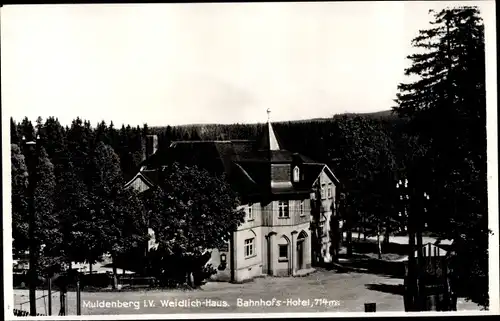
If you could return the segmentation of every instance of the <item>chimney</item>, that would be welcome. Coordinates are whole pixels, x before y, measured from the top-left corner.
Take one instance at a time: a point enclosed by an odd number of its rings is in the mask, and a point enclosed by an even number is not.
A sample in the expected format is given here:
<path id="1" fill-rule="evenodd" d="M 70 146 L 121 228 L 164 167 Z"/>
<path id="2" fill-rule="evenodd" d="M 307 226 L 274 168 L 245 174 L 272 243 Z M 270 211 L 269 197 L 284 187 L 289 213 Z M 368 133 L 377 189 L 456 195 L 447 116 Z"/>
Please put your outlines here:
<path id="1" fill-rule="evenodd" d="M 156 135 L 147 135 L 143 141 L 143 150 L 144 154 L 143 156 L 143 160 L 145 160 L 152 156 L 154 154 L 155 154 L 158 149 L 158 136 Z"/>

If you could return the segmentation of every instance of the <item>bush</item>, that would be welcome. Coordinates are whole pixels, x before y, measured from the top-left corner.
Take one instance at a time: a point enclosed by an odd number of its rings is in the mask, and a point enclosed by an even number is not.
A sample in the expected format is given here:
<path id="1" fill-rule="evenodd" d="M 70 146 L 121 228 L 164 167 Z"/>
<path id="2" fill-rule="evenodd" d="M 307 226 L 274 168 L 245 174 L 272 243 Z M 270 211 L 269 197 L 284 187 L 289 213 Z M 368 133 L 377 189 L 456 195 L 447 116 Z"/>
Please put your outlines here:
<path id="1" fill-rule="evenodd" d="M 176 287 L 187 284 L 193 287 L 197 287 L 203 285 L 207 279 L 208 279 L 218 271 L 211 265 L 207 263 L 211 257 L 211 253 L 207 252 L 203 254 L 195 255 L 185 255 L 178 253 L 173 254 L 167 253 L 160 248 L 150 253 L 150 266 L 148 275 L 156 278 L 160 287 Z M 190 284 L 189 275 L 188 277 L 190 271 L 192 274 L 192 284 Z"/>
<path id="2" fill-rule="evenodd" d="M 80 281 L 81 287 L 82 289 L 86 287 L 105 288 L 111 285 L 112 284 L 111 280 L 111 276 L 107 274 L 99 273 L 101 274 L 84 274 L 80 276 Z"/>

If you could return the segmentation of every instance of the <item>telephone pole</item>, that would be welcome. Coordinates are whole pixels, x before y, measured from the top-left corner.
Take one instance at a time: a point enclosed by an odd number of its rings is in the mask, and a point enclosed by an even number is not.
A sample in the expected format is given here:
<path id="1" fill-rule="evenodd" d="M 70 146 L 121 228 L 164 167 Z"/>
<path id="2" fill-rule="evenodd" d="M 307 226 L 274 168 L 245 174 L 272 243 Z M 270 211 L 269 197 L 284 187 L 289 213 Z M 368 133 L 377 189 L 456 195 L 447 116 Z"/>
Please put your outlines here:
<path id="1" fill-rule="evenodd" d="M 22 138 L 22 142 L 24 149 L 24 154 L 27 159 L 28 171 L 29 175 L 28 180 L 28 189 L 29 197 L 28 195 L 29 217 L 28 225 L 29 231 L 29 292 L 30 312 L 30 316 L 36 316 L 36 288 L 38 281 L 37 273 L 38 257 L 37 258 L 38 248 L 35 238 L 36 232 L 36 216 L 34 198 L 35 185 L 37 181 L 37 169 L 39 144 L 36 143 L 39 139 L 38 134 L 36 137 L 36 141 L 26 141 L 25 135 Z"/>

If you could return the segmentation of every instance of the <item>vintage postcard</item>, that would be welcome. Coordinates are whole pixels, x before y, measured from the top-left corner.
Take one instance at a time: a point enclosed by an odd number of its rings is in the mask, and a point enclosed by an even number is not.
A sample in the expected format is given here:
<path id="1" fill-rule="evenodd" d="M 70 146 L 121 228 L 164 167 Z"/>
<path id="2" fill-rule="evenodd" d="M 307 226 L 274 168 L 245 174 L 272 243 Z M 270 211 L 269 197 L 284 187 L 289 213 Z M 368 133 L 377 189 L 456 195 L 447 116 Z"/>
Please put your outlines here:
<path id="1" fill-rule="evenodd" d="M 1 8 L 4 298 L 5 318 L 134 319 L 350 316 L 470 314 L 494 314 L 499 312 L 496 45 L 494 1 L 457 2 L 447 1 L 380 2 L 8 5 Z"/>

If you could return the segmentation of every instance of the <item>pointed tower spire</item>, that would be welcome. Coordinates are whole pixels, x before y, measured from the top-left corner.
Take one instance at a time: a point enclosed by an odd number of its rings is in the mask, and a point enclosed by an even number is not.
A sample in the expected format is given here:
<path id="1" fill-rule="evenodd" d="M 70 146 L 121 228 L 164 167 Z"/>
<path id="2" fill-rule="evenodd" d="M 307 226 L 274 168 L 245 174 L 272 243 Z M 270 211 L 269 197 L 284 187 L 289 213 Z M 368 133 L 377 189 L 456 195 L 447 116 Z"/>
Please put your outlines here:
<path id="1" fill-rule="evenodd" d="M 281 148 L 279 144 L 272 126 L 270 118 L 271 110 L 267 109 L 268 120 L 267 121 L 267 125 L 262 138 L 260 149 L 263 150 L 280 150 Z"/>

